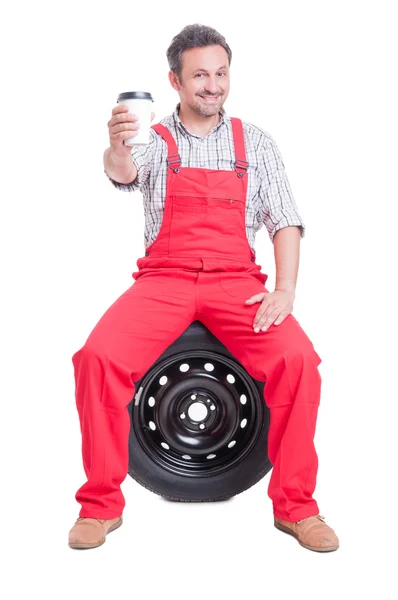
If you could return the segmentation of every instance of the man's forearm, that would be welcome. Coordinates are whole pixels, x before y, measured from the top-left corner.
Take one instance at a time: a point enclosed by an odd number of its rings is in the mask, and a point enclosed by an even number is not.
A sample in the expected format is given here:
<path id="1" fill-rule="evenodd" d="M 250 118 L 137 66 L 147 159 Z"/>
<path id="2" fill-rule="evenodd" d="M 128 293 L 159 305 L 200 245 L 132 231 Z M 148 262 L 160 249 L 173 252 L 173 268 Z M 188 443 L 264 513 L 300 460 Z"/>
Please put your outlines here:
<path id="1" fill-rule="evenodd" d="M 297 280 L 299 264 L 300 250 L 300 229 L 296 226 L 284 227 L 277 231 L 273 239 L 274 251 L 276 270 L 276 275 L 275 290 L 291 291 L 294 295 Z"/>
<path id="2" fill-rule="evenodd" d="M 137 170 L 133 162 L 130 154 L 124 159 L 116 158 L 111 151 L 111 146 L 105 150 L 103 158 L 105 173 L 112 179 L 120 183 L 131 183 L 137 178 Z"/>

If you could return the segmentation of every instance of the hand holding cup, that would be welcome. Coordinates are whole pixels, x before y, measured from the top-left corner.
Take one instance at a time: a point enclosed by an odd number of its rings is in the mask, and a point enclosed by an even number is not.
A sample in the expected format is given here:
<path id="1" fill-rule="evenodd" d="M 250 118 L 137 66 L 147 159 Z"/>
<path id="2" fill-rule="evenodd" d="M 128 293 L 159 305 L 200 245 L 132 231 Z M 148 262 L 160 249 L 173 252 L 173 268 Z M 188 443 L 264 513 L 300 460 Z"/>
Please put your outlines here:
<path id="1" fill-rule="evenodd" d="M 112 111 L 112 116 L 108 124 L 110 145 L 112 154 L 116 157 L 121 158 L 125 158 L 131 154 L 131 146 L 124 145 L 124 140 L 128 139 L 132 140 L 138 136 L 140 132 L 140 127 L 139 116 L 130 112 L 129 111 L 129 106 L 122 104 L 118 104 Z M 151 111 L 151 121 L 155 118 L 155 113 Z"/>

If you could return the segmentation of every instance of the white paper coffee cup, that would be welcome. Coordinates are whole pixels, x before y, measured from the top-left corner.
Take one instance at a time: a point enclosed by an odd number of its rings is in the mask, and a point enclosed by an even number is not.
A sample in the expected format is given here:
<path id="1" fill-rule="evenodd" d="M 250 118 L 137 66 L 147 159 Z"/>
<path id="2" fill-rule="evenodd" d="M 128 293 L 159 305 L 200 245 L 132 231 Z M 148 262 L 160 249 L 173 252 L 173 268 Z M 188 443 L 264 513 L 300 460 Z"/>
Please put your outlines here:
<path id="1" fill-rule="evenodd" d="M 147 92 L 135 91 L 137 92 L 130 92 L 120 93 L 117 100 L 117 103 L 127 105 L 129 108 L 129 112 L 138 116 L 140 127 L 138 131 L 138 135 L 124 140 L 124 145 L 129 146 L 144 145 L 149 144 L 150 138 L 151 117 L 153 100 L 151 94 Z"/>

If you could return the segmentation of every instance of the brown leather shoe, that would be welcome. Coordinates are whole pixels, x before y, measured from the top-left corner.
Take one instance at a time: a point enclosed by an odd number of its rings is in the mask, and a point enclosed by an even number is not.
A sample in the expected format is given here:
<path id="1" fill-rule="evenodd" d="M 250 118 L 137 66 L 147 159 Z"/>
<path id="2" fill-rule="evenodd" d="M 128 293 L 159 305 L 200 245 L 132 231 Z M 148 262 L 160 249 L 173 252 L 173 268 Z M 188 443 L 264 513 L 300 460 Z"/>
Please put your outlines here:
<path id="1" fill-rule="evenodd" d="M 276 528 L 295 537 L 302 546 L 313 551 L 326 552 L 337 550 L 339 547 L 339 540 L 333 529 L 328 526 L 324 521 L 325 517 L 320 515 L 314 515 L 295 522 L 295 523 L 282 520 L 274 516 L 274 524 Z"/>
<path id="2" fill-rule="evenodd" d="M 109 520 L 105 520 L 92 518 L 85 518 L 79 517 L 69 533 L 69 540 L 68 545 L 72 548 L 85 549 L 98 547 L 104 543 L 107 534 L 121 526 L 123 521 L 122 516 L 120 516 Z"/>

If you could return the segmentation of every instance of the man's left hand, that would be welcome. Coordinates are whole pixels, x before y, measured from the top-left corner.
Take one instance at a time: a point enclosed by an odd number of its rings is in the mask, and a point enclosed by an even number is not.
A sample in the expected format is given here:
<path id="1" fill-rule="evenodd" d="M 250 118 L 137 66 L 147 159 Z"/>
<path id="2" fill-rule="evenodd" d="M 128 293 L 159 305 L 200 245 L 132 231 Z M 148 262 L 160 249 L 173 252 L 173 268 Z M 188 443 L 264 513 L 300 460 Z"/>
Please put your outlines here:
<path id="1" fill-rule="evenodd" d="M 294 292 L 276 290 L 273 292 L 258 293 L 244 302 L 247 304 L 253 304 L 257 302 L 262 302 L 256 314 L 253 325 L 255 332 L 264 331 L 273 323 L 278 326 L 293 310 Z"/>

